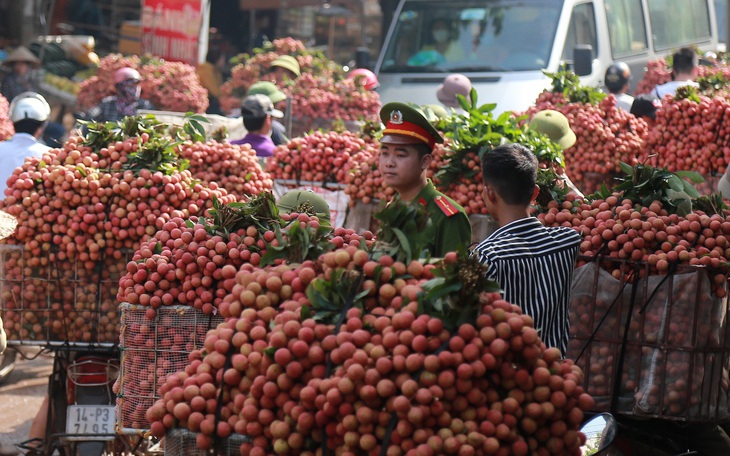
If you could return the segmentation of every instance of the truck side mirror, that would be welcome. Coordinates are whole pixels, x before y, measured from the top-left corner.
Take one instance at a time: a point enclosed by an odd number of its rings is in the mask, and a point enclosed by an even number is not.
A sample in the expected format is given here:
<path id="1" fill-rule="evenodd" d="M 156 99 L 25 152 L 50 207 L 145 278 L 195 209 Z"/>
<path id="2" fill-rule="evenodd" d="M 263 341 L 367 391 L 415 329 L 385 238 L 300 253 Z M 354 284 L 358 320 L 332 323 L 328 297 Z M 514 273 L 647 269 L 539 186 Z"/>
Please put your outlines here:
<path id="1" fill-rule="evenodd" d="M 592 74 L 592 64 L 594 59 L 592 45 L 582 44 L 574 46 L 573 66 L 574 72 L 579 76 L 584 76 Z"/>

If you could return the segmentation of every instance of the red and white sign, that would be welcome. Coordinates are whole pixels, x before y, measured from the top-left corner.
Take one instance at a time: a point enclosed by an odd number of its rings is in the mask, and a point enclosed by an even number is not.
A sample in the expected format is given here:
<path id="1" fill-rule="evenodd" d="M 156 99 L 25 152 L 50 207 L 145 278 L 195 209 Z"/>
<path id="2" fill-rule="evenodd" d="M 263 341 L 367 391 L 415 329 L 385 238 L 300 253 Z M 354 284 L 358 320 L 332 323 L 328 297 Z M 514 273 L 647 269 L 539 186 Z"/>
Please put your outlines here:
<path id="1" fill-rule="evenodd" d="M 204 52 L 201 47 L 207 45 L 208 21 L 208 0 L 143 0 L 142 19 L 142 48 L 144 52 L 172 61 L 179 61 L 194 65 L 201 61 L 201 53 L 204 58 Z"/>

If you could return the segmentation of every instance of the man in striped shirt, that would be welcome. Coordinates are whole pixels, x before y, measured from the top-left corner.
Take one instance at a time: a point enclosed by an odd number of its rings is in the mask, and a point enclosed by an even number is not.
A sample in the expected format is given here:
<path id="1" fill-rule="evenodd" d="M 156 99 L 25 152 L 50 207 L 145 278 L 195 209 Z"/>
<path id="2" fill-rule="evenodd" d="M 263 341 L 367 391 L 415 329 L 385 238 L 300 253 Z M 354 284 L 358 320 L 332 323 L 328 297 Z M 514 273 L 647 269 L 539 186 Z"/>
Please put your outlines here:
<path id="1" fill-rule="evenodd" d="M 487 267 L 487 276 L 498 282 L 503 290 L 504 299 L 521 307 L 525 313 L 533 318 L 542 339 L 548 347 L 556 347 L 566 354 L 569 331 L 569 297 L 574 266 L 582 238 L 577 231 L 567 227 L 547 228 L 529 213 L 530 203 L 537 195 L 539 189 L 536 184 L 538 163 L 534 154 L 524 146 L 517 144 L 504 144 L 485 155 L 482 165 L 482 175 L 484 188 L 482 196 L 489 214 L 497 221 L 499 228 L 476 246 L 474 253 Z"/>

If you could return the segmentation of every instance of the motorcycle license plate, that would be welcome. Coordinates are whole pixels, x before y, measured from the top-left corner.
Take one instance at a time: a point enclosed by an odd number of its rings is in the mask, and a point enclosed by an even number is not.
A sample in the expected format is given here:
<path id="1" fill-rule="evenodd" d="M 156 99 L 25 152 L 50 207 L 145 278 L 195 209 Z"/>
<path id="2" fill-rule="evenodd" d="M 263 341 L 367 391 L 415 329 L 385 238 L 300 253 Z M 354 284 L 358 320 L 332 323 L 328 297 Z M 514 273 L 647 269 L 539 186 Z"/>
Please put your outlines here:
<path id="1" fill-rule="evenodd" d="M 67 409 L 67 416 L 66 433 L 74 435 L 88 435 L 93 434 L 101 436 L 93 440 L 110 440 L 114 438 L 115 431 L 116 413 L 115 406 L 93 405 L 70 405 Z"/>

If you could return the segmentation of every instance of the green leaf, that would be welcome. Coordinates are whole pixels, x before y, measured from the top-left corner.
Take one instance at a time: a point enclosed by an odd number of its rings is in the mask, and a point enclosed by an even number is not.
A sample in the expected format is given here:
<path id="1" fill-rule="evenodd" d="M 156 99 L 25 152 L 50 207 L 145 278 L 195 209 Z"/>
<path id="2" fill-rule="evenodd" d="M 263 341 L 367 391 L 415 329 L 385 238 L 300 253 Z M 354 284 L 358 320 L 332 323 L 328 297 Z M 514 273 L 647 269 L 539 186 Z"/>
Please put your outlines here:
<path id="1" fill-rule="evenodd" d="M 163 247 L 161 243 L 159 242 L 158 241 L 155 245 L 153 252 L 153 253 L 158 255 L 162 253 Z"/>
<path id="2" fill-rule="evenodd" d="M 403 231 L 397 228 L 393 227 L 392 229 L 398 240 L 405 254 L 406 259 L 410 261 L 412 258 L 412 253 L 410 243 Z"/>
<path id="3" fill-rule="evenodd" d="M 668 183 L 670 188 L 678 192 L 683 190 L 684 187 L 682 179 L 681 179 L 677 176 L 670 176 L 667 180 Z"/>
<path id="4" fill-rule="evenodd" d="M 477 105 L 477 92 L 475 87 L 472 87 L 470 93 L 470 104 L 471 102 L 470 110 L 473 110 Z"/>
<path id="5" fill-rule="evenodd" d="M 681 170 L 676 172 L 676 175 L 682 178 L 690 180 L 693 183 L 701 183 L 706 182 L 702 175 L 696 172 L 692 171 Z"/>
<path id="6" fill-rule="evenodd" d="M 311 318 L 312 313 L 311 308 L 307 305 L 303 305 L 301 308 L 300 312 L 301 320 L 303 321 L 308 319 Z"/>
<path id="7" fill-rule="evenodd" d="M 686 181 L 682 181 L 683 186 L 682 191 L 683 191 L 691 198 L 698 198 L 700 195 L 697 189 Z"/>
<path id="8" fill-rule="evenodd" d="M 626 164 L 628 163 L 620 162 L 620 167 L 622 172 L 629 175 L 633 173 L 633 169 L 630 165 Z"/>
<path id="9" fill-rule="evenodd" d="M 275 358 L 275 353 L 277 350 L 277 348 L 273 347 L 269 347 L 265 349 L 264 348 L 264 353 L 269 359 L 274 360 Z"/>

